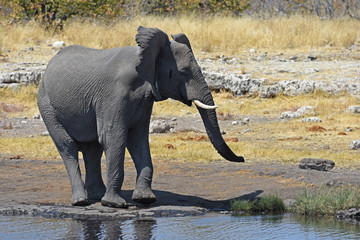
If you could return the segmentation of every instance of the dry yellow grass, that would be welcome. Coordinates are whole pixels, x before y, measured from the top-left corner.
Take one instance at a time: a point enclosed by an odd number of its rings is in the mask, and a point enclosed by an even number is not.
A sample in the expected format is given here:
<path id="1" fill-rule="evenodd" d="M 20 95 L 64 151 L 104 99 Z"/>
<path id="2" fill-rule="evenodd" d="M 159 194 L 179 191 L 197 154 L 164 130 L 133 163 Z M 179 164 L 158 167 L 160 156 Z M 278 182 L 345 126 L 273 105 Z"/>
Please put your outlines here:
<path id="1" fill-rule="evenodd" d="M 29 159 L 36 158 L 60 158 L 55 146 L 52 141 L 50 137 L 42 137 L 38 137 L 30 138 L 6 137 L 2 137 L 0 143 L 0 150 L 1 154 L 7 155 L 11 156 L 12 155 L 18 156 Z"/>
<path id="2" fill-rule="evenodd" d="M 49 48 L 45 48 L 47 41 L 64 40 L 68 44 L 79 44 L 96 48 L 109 48 L 135 44 L 134 37 L 138 26 L 157 27 L 168 33 L 185 32 L 188 36 L 196 52 L 204 51 L 221 53 L 240 54 L 243 50 L 253 47 L 271 51 L 281 50 L 288 51 L 296 51 L 296 49 L 309 49 L 328 46 L 336 48 L 347 47 L 357 42 L 360 34 L 360 22 L 350 19 L 321 20 L 317 18 L 296 16 L 264 20 L 251 18 L 216 17 L 204 18 L 193 16 L 181 16 L 177 18 L 153 17 L 138 17 L 131 21 L 121 21 L 109 26 L 88 22 L 73 21 L 66 24 L 64 31 L 56 35 L 45 30 L 37 24 L 0 26 L 0 43 L 7 49 L 13 50 L 9 55 L 16 56 L 16 51 L 30 46 L 41 45 L 45 51 L 39 53 L 43 59 L 50 59 Z M 318 116 L 323 119 L 323 123 L 303 123 L 298 119 L 285 122 L 252 123 L 227 129 L 226 138 L 238 138 L 238 142 L 229 142 L 230 147 L 238 154 L 244 155 L 246 159 L 269 160 L 284 162 L 297 162 L 304 157 L 321 157 L 334 160 L 338 166 L 355 167 L 359 165 L 359 151 L 351 151 L 348 147 L 351 141 L 360 138 L 360 125 L 358 116 L 344 112 L 349 105 L 359 105 L 357 98 L 346 94 L 333 96 L 323 93 L 318 93 L 307 96 L 302 95 L 293 97 L 281 96 L 271 99 L 262 99 L 258 97 L 234 97 L 228 93 L 214 93 L 215 102 L 219 105 L 218 112 L 241 117 L 245 115 L 278 118 L 282 112 L 306 105 L 314 106 Z M 196 133 L 185 133 L 158 135 L 151 135 L 151 151 L 154 158 L 177 158 L 193 160 L 213 160 L 221 158 L 212 147 L 209 141 L 185 141 L 181 139 Z M 49 137 L 17 138 L 2 137 L 0 143 L 0 152 L 4 154 L 19 154 L 28 157 L 48 158 L 59 157 L 54 146 Z M 0 115 L 8 117 L 24 116 L 31 117 L 37 112 L 36 99 L 37 86 L 29 86 L 16 91 L 8 89 L 0 89 L 0 103 L 10 104 L 24 107 L 22 111 L 10 113 L 5 111 L 0 104 Z M 177 116 L 186 116 L 188 111 L 192 114 L 198 113 L 196 108 L 186 106 L 174 100 L 168 100 L 154 104 L 153 115 L 158 116 L 170 115 Z M 325 131 L 310 131 L 313 126 L 321 126 Z M 338 135 L 350 126 L 354 131 Z M 255 132 L 239 134 L 243 129 L 251 129 Z M 325 148 L 321 145 L 328 145 L 329 149 Z"/>
<path id="3" fill-rule="evenodd" d="M 86 21 L 75 20 L 67 23 L 63 31 L 55 35 L 50 31 L 45 31 L 43 27 L 35 23 L 30 23 L 26 25 L 17 25 L 1 26 L 0 31 L 0 42 L 2 41 L 5 48 L 19 50 L 25 47 L 44 44 L 48 41 L 63 40 L 68 44 L 79 44 L 90 47 L 99 48 L 110 48 L 136 44 L 134 38 L 138 26 L 142 25 L 146 27 L 157 27 L 169 34 L 183 32 L 187 34 L 196 52 L 202 51 L 211 52 L 223 52 L 237 54 L 251 47 L 267 50 L 290 49 L 298 49 L 329 46 L 334 47 L 348 47 L 357 42 L 359 37 L 360 23 L 352 19 L 342 19 L 324 20 L 311 16 L 301 16 L 281 17 L 265 20 L 247 17 L 241 18 L 217 16 L 204 18 L 193 15 L 184 15 L 177 17 L 155 17 L 147 16 L 137 17 L 132 20 L 121 20 L 111 25 L 106 26 L 102 24 Z"/>
<path id="4" fill-rule="evenodd" d="M 345 112 L 347 107 L 358 103 L 356 97 L 344 94 L 335 96 L 319 93 L 313 95 L 292 97 L 282 96 L 272 99 L 233 97 L 227 92 L 213 94 L 216 102 L 219 106 L 218 113 L 228 113 L 238 120 L 246 115 L 251 119 L 249 124 L 232 126 L 224 128 L 228 134 L 223 136 L 235 153 L 242 155 L 249 161 L 253 160 L 272 161 L 287 163 L 296 163 L 305 157 L 324 158 L 333 160 L 340 167 L 356 168 L 360 166 L 358 155 L 359 151 L 349 150 L 350 142 L 360 138 L 360 129 L 359 116 Z M 207 134 L 189 132 L 182 132 L 174 134 L 159 134 L 150 136 L 151 155 L 156 159 L 184 159 L 196 161 L 208 161 L 221 159 L 209 141 L 203 139 Z M 0 150 L 1 154 L 18 155 L 28 158 L 60 158 L 50 137 L 34 137 L 34 138 L 2 137 L 0 143 Z M 8 89 L 0 89 L 1 102 L 13 103 L 20 102 L 26 106 L 26 112 L 32 113 L 37 111 L 35 100 L 36 87 L 32 86 L 15 91 Z M 279 117 L 281 112 L 294 109 L 304 105 L 314 106 L 318 117 L 323 118 L 323 123 L 304 123 L 299 119 L 288 121 L 276 121 Z M 174 100 L 168 100 L 154 104 L 154 112 L 155 116 L 187 116 L 186 112 L 198 113 L 194 107 L 188 107 Z M 252 120 L 260 117 L 273 119 L 274 120 L 257 122 Z M 241 133 L 244 129 L 252 129 L 254 132 Z M 347 128 L 353 129 L 353 131 L 345 132 Z M 16 114 L 26 115 L 23 111 Z"/>
<path id="5" fill-rule="evenodd" d="M 24 86 L 17 90 L 13 90 L 9 88 L 0 88 L 0 116 L 3 115 L 7 117 L 16 117 L 20 115 L 28 117 L 33 117 L 34 114 L 38 112 L 36 100 L 38 88 L 38 86 L 34 85 Z"/>
<path id="6" fill-rule="evenodd" d="M 346 94 L 342 94 L 331 96 L 329 94 L 322 92 L 318 92 L 314 94 L 308 95 L 289 96 L 281 95 L 275 98 L 243 97 L 245 96 L 234 96 L 230 93 L 227 92 L 213 93 L 214 100 L 218 107 L 217 111 L 225 114 L 229 113 L 233 115 L 254 115 L 279 116 L 282 112 L 296 109 L 306 105 L 314 106 L 318 115 L 325 118 L 332 115 L 332 118 L 343 118 L 350 115 L 343 114 L 350 105 L 358 105 L 358 97 Z M 189 107 L 177 101 L 170 99 L 165 101 L 154 103 L 153 115 L 157 116 L 166 115 L 178 115 L 182 116 L 187 115 L 187 111 L 193 114 L 197 113 L 197 109 L 194 107 Z"/>

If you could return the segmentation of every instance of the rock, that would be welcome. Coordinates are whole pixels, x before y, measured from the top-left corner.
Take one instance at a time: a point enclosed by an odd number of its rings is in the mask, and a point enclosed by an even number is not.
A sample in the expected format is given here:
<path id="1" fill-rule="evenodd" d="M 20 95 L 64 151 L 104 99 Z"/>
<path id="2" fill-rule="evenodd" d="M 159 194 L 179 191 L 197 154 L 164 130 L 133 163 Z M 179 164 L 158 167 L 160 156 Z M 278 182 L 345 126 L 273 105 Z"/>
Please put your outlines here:
<path id="1" fill-rule="evenodd" d="M 45 131 L 39 134 L 42 136 L 49 136 L 49 132 L 47 131 Z"/>
<path id="2" fill-rule="evenodd" d="M 308 56 L 308 60 L 313 61 L 317 60 L 317 57 L 315 56 Z"/>
<path id="3" fill-rule="evenodd" d="M 41 117 L 41 115 L 39 114 L 34 114 L 34 117 L 32 118 L 36 119 L 40 119 Z"/>
<path id="4" fill-rule="evenodd" d="M 280 115 L 280 119 L 290 119 L 297 118 L 301 117 L 306 114 L 314 113 L 314 107 L 312 106 L 303 106 L 300 108 L 295 112 L 290 111 L 284 112 Z"/>
<path id="5" fill-rule="evenodd" d="M 260 92 L 262 83 L 266 80 L 262 79 L 251 79 L 243 75 L 227 74 L 220 74 L 220 73 L 203 70 L 203 75 L 208 85 L 211 90 L 228 90 L 235 95 L 244 95 L 248 94 L 252 95 Z"/>
<path id="6" fill-rule="evenodd" d="M 241 74 L 227 74 L 209 71 L 203 67 L 202 72 L 208 85 L 211 90 L 227 90 L 231 92 L 235 95 L 244 95 L 248 94 L 253 95 L 260 94 L 260 97 L 265 98 L 272 98 L 281 93 L 285 95 L 295 96 L 301 94 L 308 94 L 313 93 L 318 90 L 334 94 L 339 94 L 345 91 L 353 95 L 360 95 L 360 82 L 347 79 L 327 82 L 307 80 L 295 80 L 287 81 L 269 82 L 265 79 L 255 79 L 251 78 L 247 75 Z M 309 71 L 313 73 L 321 70 L 314 68 Z"/>
<path id="7" fill-rule="evenodd" d="M 168 124 L 165 120 L 154 120 L 150 122 L 150 127 L 149 129 L 150 133 L 165 133 L 170 131 L 170 129 L 174 127 L 172 124 Z"/>
<path id="8" fill-rule="evenodd" d="M 238 125 L 240 123 L 238 121 L 234 121 L 233 120 L 232 125 Z"/>
<path id="9" fill-rule="evenodd" d="M 262 87 L 260 97 L 263 98 L 273 98 L 283 91 L 282 87 L 278 84 L 274 84 L 269 86 L 264 86 Z"/>
<path id="10" fill-rule="evenodd" d="M 303 106 L 296 111 L 303 115 L 305 114 L 309 114 L 313 112 L 312 111 L 314 110 L 314 107 L 313 106 Z"/>
<path id="11" fill-rule="evenodd" d="M 350 149 L 353 150 L 355 150 L 360 149 L 360 139 L 358 140 L 352 141 L 350 145 Z"/>
<path id="12" fill-rule="evenodd" d="M 323 159 L 305 158 L 303 159 L 302 159 L 299 165 L 299 168 L 304 169 L 311 169 L 321 171 L 328 171 L 332 169 L 335 165 L 334 161 Z"/>
<path id="13" fill-rule="evenodd" d="M 146 220 L 164 216 L 172 217 L 181 216 L 195 216 L 202 215 L 208 210 L 204 208 L 188 206 L 162 206 L 146 208 L 141 208 L 117 209 L 104 207 L 98 204 L 94 204 L 84 207 L 78 207 L 55 205 L 23 205 L 9 206 L 0 206 L 0 215 L 9 216 L 41 216 L 47 218 L 72 218 L 78 220 L 99 220 L 103 221 L 110 220 L 130 220 L 128 219 Z"/>
<path id="14" fill-rule="evenodd" d="M 249 133 L 250 132 L 254 132 L 254 130 L 250 129 L 244 129 L 246 130 L 242 130 L 241 133 L 242 134 Z"/>
<path id="15" fill-rule="evenodd" d="M 340 179 L 333 179 L 335 180 L 331 180 L 325 184 L 328 186 L 340 186 L 347 185 L 347 183 Z"/>
<path id="16" fill-rule="evenodd" d="M 236 65 L 238 63 L 238 59 L 236 58 L 232 58 L 232 59 L 228 61 L 228 64 L 232 65 Z"/>
<path id="17" fill-rule="evenodd" d="M 323 121 L 319 118 L 315 117 L 310 117 L 306 118 L 304 118 L 303 117 L 302 122 L 321 122 Z"/>
<path id="18" fill-rule="evenodd" d="M 298 58 L 298 56 L 294 56 L 296 55 L 292 56 L 289 58 L 289 60 L 294 61 L 296 61 Z"/>
<path id="19" fill-rule="evenodd" d="M 42 78 L 44 73 L 42 70 L 28 69 L 24 70 L 26 71 L 14 72 L 0 73 L 0 84 L 38 84 Z"/>
<path id="20" fill-rule="evenodd" d="M 358 105 L 352 105 L 351 107 L 350 105 L 346 111 L 347 112 L 351 113 L 360 114 L 360 106 Z"/>
<path id="21" fill-rule="evenodd" d="M 64 48 L 65 46 L 65 42 L 63 41 L 55 41 L 52 46 L 52 47 L 57 48 Z"/>
<path id="22" fill-rule="evenodd" d="M 356 208 L 351 208 L 347 210 L 342 210 L 336 211 L 335 216 L 337 219 L 349 221 L 356 222 L 360 221 L 360 209 Z"/>
<path id="23" fill-rule="evenodd" d="M 281 119 L 289 119 L 298 118 L 302 116 L 301 114 L 297 112 L 288 111 L 286 112 L 281 113 L 280 118 Z"/>

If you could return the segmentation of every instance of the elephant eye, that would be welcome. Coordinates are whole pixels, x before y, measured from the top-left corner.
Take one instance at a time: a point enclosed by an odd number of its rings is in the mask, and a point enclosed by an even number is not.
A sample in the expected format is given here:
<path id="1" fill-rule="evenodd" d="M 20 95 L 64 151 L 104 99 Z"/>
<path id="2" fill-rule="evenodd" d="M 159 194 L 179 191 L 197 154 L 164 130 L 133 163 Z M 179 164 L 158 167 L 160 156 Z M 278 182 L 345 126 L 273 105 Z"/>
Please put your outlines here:
<path id="1" fill-rule="evenodd" d="M 172 70 L 170 70 L 169 75 L 170 80 L 172 77 Z"/>

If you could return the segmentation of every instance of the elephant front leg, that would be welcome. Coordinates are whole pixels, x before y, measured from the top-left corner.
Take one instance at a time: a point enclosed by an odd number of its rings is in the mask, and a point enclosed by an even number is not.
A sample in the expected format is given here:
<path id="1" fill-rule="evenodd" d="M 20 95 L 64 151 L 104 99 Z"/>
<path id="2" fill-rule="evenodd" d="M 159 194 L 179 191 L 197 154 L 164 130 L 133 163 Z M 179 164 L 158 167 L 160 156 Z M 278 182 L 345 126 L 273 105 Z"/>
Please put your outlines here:
<path id="1" fill-rule="evenodd" d="M 125 200 L 120 196 L 121 188 L 123 183 L 124 177 L 124 163 L 125 147 L 125 143 L 117 144 L 117 141 L 114 139 L 105 149 L 106 160 L 107 176 L 107 185 L 106 192 L 104 196 L 101 200 L 101 204 L 104 206 L 120 208 L 126 208 L 127 204 Z"/>
<path id="2" fill-rule="evenodd" d="M 127 147 L 136 167 L 137 173 L 136 187 L 134 191 L 132 196 L 132 200 L 138 203 L 145 204 L 150 204 L 156 202 L 156 198 L 155 194 L 151 191 L 151 186 L 153 175 L 153 167 L 151 159 L 148 138 L 148 128 L 139 128 L 133 130 L 129 132 L 128 142 Z"/>

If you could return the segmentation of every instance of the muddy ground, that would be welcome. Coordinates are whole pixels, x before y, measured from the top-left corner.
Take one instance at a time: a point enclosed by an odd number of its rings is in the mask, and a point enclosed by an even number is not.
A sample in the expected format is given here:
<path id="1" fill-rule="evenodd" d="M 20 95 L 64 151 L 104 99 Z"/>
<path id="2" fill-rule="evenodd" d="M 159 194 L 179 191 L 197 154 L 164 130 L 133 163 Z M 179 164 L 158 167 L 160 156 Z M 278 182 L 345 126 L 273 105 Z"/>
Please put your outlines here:
<path id="1" fill-rule="evenodd" d="M 282 164 L 271 162 L 260 162 L 253 160 L 249 160 L 244 163 L 233 163 L 222 160 L 209 162 L 201 161 L 154 159 L 154 173 L 153 188 L 158 200 L 155 204 L 149 205 L 150 209 L 161 206 L 195 206 L 210 209 L 229 209 L 231 201 L 237 199 L 249 199 L 260 197 L 265 194 L 275 194 L 285 199 L 294 199 L 306 189 L 314 189 L 323 185 L 328 186 L 347 184 L 359 185 L 359 170 L 340 169 L 335 166 L 331 171 L 324 172 L 299 169 L 298 164 Z M 4 155 L 0 154 L 0 207 L 9 206 L 15 207 L 24 204 L 56 205 L 65 206 L 70 206 L 71 189 L 66 171 L 61 159 L 27 159 L 26 156 Z M 1 129 L 2 136 L 13 136 L 26 137 L 42 134 L 46 129 L 42 121 L 38 119 L 9 119 L 5 121 L 11 121 L 13 128 L 7 130 Z M 123 187 L 123 196 L 130 204 L 130 209 L 142 208 L 131 201 L 131 195 L 135 185 L 136 172 L 131 159 L 126 159 L 125 166 L 125 181 Z M 194 121 L 180 116 L 177 120 L 177 128 L 187 125 L 187 121 Z M 105 164 L 103 159 L 103 172 L 105 169 Z M 80 167 L 84 170 L 82 162 Z M 98 202 L 95 206 L 100 206 Z"/>

